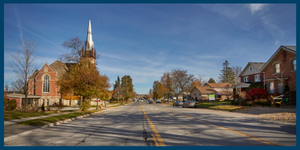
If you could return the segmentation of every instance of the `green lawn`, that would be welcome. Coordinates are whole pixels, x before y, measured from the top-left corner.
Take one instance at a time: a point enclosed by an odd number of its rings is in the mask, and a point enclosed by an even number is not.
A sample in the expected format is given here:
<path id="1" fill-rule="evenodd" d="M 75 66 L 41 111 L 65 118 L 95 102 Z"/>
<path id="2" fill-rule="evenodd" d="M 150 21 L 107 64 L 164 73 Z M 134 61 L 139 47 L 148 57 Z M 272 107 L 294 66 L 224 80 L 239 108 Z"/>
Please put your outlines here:
<path id="1" fill-rule="evenodd" d="M 22 119 L 23 118 L 33 117 L 47 115 L 54 114 L 56 113 L 50 112 L 45 113 L 43 112 L 26 112 L 10 111 L 4 111 L 4 120 Z"/>
<path id="2" fill-rule="evenodd" d="M 81 112 L 76 112 L 68 114 L 61 115 L 49 117 L 39 119 L 29 120 L 21 122 L 16 123 L 18 124 L 23 125 L 38 126 L 41 126 L 56 122 L 61 121 L 67 119 L 73 118 L 79 116 L 85 115 L 86 114 L 90 114 L 98 111 L 102 111 L 104 109 L 99 109 L 101 110 L 92 110 Z"/>
<path id="3" fill-rule="evenodd" d="M 231 102 L 229 101 L 218 101 L 218 102 L 202 103 L 198 103 L 197 106 L 199 108 L 205 108 L 214 109 L 221 110 L 234 111 L 238 111 L 250 109 L 252 108 L 248 106 L 241 106 L 231 105 Z"/>

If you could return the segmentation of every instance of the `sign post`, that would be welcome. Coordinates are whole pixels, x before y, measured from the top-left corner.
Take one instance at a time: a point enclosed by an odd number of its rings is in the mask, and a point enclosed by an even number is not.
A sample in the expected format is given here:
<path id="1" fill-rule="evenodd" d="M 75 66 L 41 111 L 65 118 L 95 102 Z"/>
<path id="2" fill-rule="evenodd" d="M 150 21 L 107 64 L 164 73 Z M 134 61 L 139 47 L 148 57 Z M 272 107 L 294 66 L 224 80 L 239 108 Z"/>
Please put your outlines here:
<path id="1" fill-rule="evenodd" d="M 209 100 L 215 100 L 215 94 L 209 94 Z"/>

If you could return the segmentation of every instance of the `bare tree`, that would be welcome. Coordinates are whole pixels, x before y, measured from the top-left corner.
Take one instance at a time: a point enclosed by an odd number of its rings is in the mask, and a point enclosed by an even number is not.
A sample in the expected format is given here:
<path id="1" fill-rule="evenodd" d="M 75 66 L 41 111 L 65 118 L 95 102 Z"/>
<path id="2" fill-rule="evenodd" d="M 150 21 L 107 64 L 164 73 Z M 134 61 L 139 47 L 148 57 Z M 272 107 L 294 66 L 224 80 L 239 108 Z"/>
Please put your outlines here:
<path id="1" fill-rule="evenodd" d="M 82 41 L 77 37 L 73 38 L 72 38 L 67 41 L 65 41 L 62 45 L 65 49 L 69 50 L 69 53 L 61 54 L 63 55 L 59 56 L 58 60 L 65 63 L 78 63 L 81 59 L 83 55 L 83 51 L 85 47 L 84 48 L 83 41 Z M 99 54 L 95 52 L 95 57 L 97 58 L 101 56 Z"/>
<path id="2" fill-rule="evenodd" d="M 235 82 L 236 84 L 240 83 L 240 80 L 239 75 L 242 71 L 242 67 L 238 66 L 233 66 L 232 69 L 235 75 Z"/>
<path id="3" fill-rule="evenodd" d="M 18 51 L 17 55 L 11 55 L 12 59 L 12 63 L 10 65 L 16 74 L 16 78 L 24 83 L 24 88 L 23 88 L 25 96 L 25 110 L 27 110 L 26 104 L 27 105 L 28 104 L 27 100 L 27 96 L 29 91 L 31 87 L 29 87 L 34 85 L 28 85 L 28 80 L 29 76 L 33 74 L 36 69 L 37 69 L 39 65 L 35 64 L 35 60 L 37 59 L 37 55 L 35 54 L 37 45 L 36 43 L 35 45 L 33 40 L 21 40 L 21 44 L 22 48 Z"/>
<path id="4" fill-rule="evenodd" d="M 200 74 L 199 73 L 198 78 L 200 81 L 202 85 L 203 87 L 205 83 L 206 83 L 208 82 L 204 79 L 205 77 L 206 76 Z"/>
<path id="5" fill-rule="evenodd" d="M 7 92 L 10 90 L 9 85 L 8 87 L 8 83 L 6 83 L 5 86 L 4 91 Z"/>
<path id="6" fill-rule="evenodd" d="M 63 62 L 78 62 L 81 58 L 82 56 L 83 42 L 77 37 L 73 38 L 72 38 L 67 41 L 66 41 L 61 45 L 65 48 L 70 51 L 70 53 L 62 54 L 59 58 L 60 61 Z"/>
<path id="7" fill-rule="evenodd" d="M 24 84 L 23 80 L 19 79 L 15 80 L 17 81 L 11 82 L 11 87 L 13 91 L 18 91 L 20 93 L 24 93 Z"/>
<path id="8" fill-rule="evenodd" d="M 177 100 L 179 95 L 183 95 L 183 92 L 188 92 L 190 84 L 194 81 L 194 75 L 190 74 L 189 73 L 188 75 L 186 70 L 175 69 L 177 70 L 172 70 L 173 83 L 174 87 L 174 92 Z"/>

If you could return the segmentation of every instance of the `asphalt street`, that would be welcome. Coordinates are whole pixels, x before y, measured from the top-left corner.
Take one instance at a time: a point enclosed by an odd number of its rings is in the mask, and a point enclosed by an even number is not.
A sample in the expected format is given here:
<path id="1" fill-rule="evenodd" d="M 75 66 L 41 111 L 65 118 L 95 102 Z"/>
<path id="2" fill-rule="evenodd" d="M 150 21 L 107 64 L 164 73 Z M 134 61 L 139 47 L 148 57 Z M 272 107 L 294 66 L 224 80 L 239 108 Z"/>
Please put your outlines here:
<path id="1" fill-rule="evenodd" d="M 169 105 L 155 104 L 150 104 L 146 101 L 142 102 L 135 102 L 130 104 L 105 111 L 95 115 L 63 124 L 53 127 L 40 129 L 25 135 L 19 136 L 3 143 L 6 146 L 99 146 L 296 146 L 296 123 L 265 122 L 248 116 L 232 113 L 224 113 L 220 111 L 201 109 L 174 107 Z"/>

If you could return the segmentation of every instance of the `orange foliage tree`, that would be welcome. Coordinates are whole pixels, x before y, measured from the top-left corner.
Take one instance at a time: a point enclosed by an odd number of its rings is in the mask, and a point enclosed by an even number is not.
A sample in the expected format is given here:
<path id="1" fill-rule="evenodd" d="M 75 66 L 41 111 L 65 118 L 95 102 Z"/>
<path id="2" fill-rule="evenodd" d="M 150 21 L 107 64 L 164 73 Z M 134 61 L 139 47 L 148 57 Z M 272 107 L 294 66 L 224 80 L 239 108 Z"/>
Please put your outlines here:
<path id="1" fill-rule="evenodd" d="M 57 83 L 60 87 L 61 93 L 74 93 L 74 95 L 79 95 L 83 97 L 83 102 L 87 99 L 91 99 L 91 98 L 96 96 L 97 92 L 101 97 L 105 98 L 109 98 L 108 89 L 110 86 L 109 82 L 109 78 L 105 75 L 101 75 L 97 69 L 95 64 L 91 63 L 88 58 L 86 59 L 82 59 L 77 63 L 75 63 L 71 66 L 68 69 L 59 79 Z"/>

